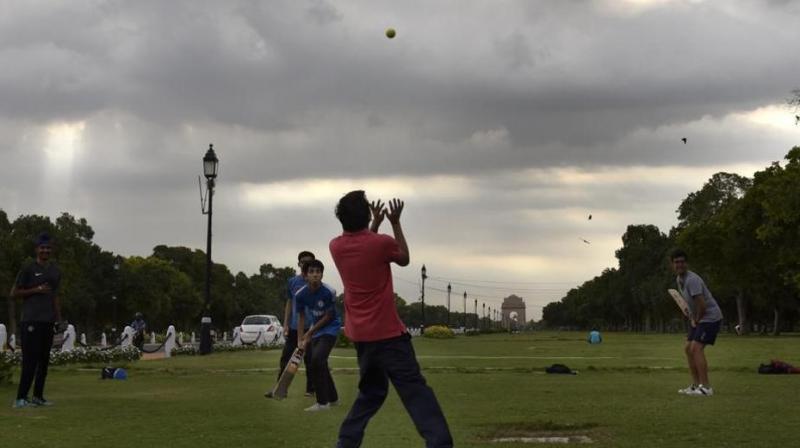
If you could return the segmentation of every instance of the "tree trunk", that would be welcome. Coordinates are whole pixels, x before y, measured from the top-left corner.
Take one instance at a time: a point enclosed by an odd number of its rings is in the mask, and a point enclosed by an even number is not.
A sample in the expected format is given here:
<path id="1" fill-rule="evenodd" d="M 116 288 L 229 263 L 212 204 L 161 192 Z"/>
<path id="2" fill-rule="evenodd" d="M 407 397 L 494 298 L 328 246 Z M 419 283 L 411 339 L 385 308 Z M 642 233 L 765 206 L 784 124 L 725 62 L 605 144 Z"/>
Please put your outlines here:
<path id="1" fill-rule="evenodd" d="M 746 310 L 746 305 L 743 291 L 741 289 L 737 291 L 736 302 L 738 318 L 738 322 L 739 330 L 741 334 L 745 334 L 749 333 L 749 326 L 747 325 Z"/>
<path id="2" fill-rule="evenodd" d="M 773 331 L 772 334 L 773 336 L 777 336 L 780 334 L 779 327 L 780 320 L 779 317 L 780 316 L 778 307 L 774 307 L 774 312 Z"/>

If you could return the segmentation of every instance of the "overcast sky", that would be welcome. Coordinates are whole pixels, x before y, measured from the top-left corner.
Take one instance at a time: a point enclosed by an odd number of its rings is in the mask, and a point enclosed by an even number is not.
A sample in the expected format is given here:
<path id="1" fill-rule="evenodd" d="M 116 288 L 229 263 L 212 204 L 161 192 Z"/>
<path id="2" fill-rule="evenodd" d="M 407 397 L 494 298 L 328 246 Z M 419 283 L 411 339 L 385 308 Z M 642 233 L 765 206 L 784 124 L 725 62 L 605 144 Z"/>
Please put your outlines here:
<path id="1" fill-rule="evenodd" d="M 452 281 L 460 311 L 463 291 L 494 309 L 509 292 L 524 296 L 532 317 L 540 317 L 540 307 L 616 263 L 614 253 L 627 224 L 652 223 L 666 231 L 675 224 L 677 204 L 716 171 L 733 171 L 748 176 L 800 143 L 800 129 L 785 102 L 791 90 L 800 88 L 800 0 L 703 1 L 699 0 L 403 1 L 101 1 L 0 1 L 0 207 L 11 215 L 69 213 L 89 219 L 101 247 L 127 255 L 148 255 L 157 243 L 205 248 L 206 222 L 200 211 L 197 177 L 207 145 L 213 142 L 220 161 L 214 225 L 214 260 L 251 275 L 262 262 L 292 266 L 300 249 L 313 250 L 329 267 L 325 281 L 341 286 L 326 245 L 341 230 L 332 212 L 337 198 L 351 189 L 365 189 L 371 199 L 406 199 L 404 221 L 413 259 L 409 268 L 394 268 L 397 292 L 411 301 L 419 298 L 419 268 L 428 265 L 428 303 L 444 304 L 447 280 Z M 398 30 L 392 41 L 383 35 L 388 26 Z"/>

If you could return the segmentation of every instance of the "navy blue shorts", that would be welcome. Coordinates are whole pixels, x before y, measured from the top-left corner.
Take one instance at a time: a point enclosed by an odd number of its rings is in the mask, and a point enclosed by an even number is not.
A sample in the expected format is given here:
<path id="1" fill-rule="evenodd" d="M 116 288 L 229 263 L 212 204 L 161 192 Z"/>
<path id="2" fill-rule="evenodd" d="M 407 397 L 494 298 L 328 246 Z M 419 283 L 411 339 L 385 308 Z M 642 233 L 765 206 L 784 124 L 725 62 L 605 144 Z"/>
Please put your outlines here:
<path id="1" fill-rule="evenodd" d="M 695 328 L 690 327 L 687 338 L 688 341 L 694 341 L 699 342 L 705 345 L 713 345 L 721 328 L 721 320 L 714 322 L 699 322 Z"/>

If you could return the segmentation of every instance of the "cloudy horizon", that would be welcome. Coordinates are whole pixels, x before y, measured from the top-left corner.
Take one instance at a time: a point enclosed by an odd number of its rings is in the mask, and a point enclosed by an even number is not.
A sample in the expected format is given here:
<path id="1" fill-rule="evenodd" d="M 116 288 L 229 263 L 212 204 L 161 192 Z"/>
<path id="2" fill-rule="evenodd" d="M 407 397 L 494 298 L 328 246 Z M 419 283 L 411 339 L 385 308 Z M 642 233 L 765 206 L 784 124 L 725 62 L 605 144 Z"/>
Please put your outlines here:
<path id="1" fill-rule="evenodd" d="M 126 255 L 148 255 L 158 243 L 205 249 L 206 222 L 201 213 L 197 182 L 205 149 L 212 142 L 221 161 L 214 206 L 214 260 L 235 270 L 253 274 L 261 263 L 292 266 L 298 250 L 311 249 L 330 267 L 325 279 L 338 289 L 341 285 L 327 250 L 328 241 L 341 230 L 332 213 L 337 198 L 351 189 L 365 189 L 371 199 L 406 199 L 404 222 L 413 261 L 408 268 L 394 268 L 397 292 L 411 302 L 419 297 L 419 270 L 424 262 L 430 277 L 425 303 L 444 304 L 446 283 L 453 283 L 453 308 L 460 310 L 462 292 L 493 308 L 512 292 L 526 299 L 530 316 L 540 319 L 542 306 L 616 263 L 614 253 L 628 224 L 655 224 L 666 233 L 675 223 L 678 203 L 719 170 L 750 176 L 799 145 L 800 129 L 785 99 L 798 87 L 800 2 L 791 0 L 746 0 L 723 2 L 696 0 L 455 1 L 422 2 L 289 0 L 265 3 L 193 1 L 94 2 L 8 1 L 0 5 L 0 54 L 5 63 L 0 78 L 0 135 L 2 142 L 0 206 L 12 219 L 21 214 L 57 215 L 64 211 L 89 220 L 99 246 Z M 391 41 L 382 34 L 390 26 L 398 31 Z"/>

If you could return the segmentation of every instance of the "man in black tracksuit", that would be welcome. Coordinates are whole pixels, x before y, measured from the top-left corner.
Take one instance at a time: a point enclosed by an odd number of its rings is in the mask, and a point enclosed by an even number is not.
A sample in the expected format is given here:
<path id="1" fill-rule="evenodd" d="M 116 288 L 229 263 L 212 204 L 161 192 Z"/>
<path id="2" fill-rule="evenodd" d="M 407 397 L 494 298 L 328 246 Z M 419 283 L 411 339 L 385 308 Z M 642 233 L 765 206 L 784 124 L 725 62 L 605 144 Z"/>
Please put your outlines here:
<path id="1" fill-rule="evenodd" d="M 11 291 L 11 296 L 23 299 L 22 317 L 20 325 L 23 360 L 17 398 L 12 407 L 21 408 L 32 406 L 48 406 L 53 404 L 44 398 L 44 388 L 49 362 L 50 352 L 53 341 L 55 323 L 61 320 L 59 303 L 57 294 L 61 278 L 61 274 L 57 266 L 50 261 L 51 249 L 51 241 L 48 234 L 42 232 L 36 240 L 36 260 L 22 268 Z M 32 399 L 28 400 L 28 393 L 33 383 L 34 387 Z"/>

